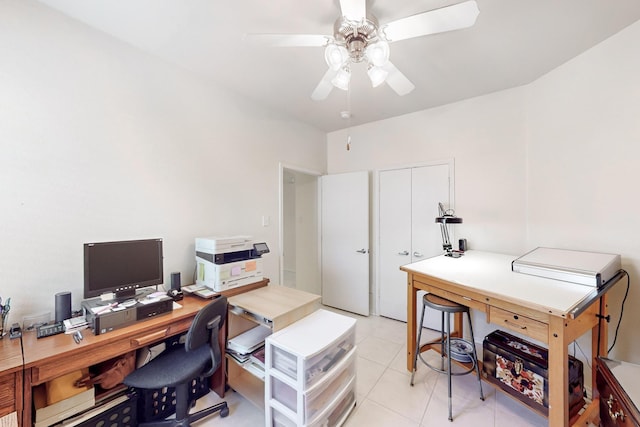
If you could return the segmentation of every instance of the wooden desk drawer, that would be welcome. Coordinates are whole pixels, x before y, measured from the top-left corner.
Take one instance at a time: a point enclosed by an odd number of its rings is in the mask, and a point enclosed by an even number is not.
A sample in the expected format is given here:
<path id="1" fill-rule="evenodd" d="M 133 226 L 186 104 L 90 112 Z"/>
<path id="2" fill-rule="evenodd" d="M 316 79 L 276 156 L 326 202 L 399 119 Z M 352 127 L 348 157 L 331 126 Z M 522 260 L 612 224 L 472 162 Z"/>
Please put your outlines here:
<path id="1" fill-rule="evenodd" d="M 548 343 L 548 325 L 542 322 L 505 310 L 491 306 L 489 310 L 489 322 L 499 325 L 503 327 L 522 334 L 542 342 Z"/>
<path id="2" fill-rule="evenodd" d="M 485 298 L 478 294 L 471 292 L 467 292 L 468 296 L 463 296 L 457 293 L 447 290 L 443 287 L 434 286 L 428 283 L 427 283 L 416 280 L 414 284 L 420 290 L 428 292 L 457 303 L 468 307 L 471 309 L 477 310 L 481 312 L 487 312 L 487 305 L 484 301 Z"/>
<path id="3" fill-rule="evenodd" d="M 640 365 L 601 358 L 596 359 L 596 384 L 599 395 L 599 405 L 601 426 L 608 427 L 640 426 L 640 413 L 637 408 L 638 402 L 637 388 L 633 387 L 635 380 L 640 372 Z M 623 387 L 624 384 L 633 386 L 628 390 L 630 394 Z"/>
<path id="4" fill-rule="evenodd" d="M 12 412 L 16 411 L 16 373 L 9 374 L 0 376 L 0 417 L 8 414 Z"/>

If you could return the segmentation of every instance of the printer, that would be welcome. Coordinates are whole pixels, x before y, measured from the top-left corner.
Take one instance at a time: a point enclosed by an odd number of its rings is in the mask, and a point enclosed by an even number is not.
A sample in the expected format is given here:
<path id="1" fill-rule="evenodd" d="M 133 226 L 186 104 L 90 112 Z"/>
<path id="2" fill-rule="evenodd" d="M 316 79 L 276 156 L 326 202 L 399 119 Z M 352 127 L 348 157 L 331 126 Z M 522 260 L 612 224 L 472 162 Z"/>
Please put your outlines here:
<path id="1" fill-rule="evenodd" d="M 254 242 L 251 236 L 230 236 L 228 237 L 200 237 L 195 239 L 196 277 L 196 284 L 205 286 L 215 292 L 219 292 L 259 281 L 263 279 L 263 264 L 262 255 L 270 251 L 265 242 Z"/>

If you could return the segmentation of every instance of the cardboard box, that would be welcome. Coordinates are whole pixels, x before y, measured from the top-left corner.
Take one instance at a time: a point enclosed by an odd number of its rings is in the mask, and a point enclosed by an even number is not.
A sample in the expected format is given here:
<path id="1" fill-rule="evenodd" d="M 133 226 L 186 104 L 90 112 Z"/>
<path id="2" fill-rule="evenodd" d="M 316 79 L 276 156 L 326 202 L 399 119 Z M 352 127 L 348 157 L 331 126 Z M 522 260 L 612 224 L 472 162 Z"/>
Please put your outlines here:
<path id="1" fill-rule="evenodd" d="M 79 393 L 50 405 L 47 405 L 47 392 L 45 383 L 33 388 L 33 398 L 35 409 L 35 427 L 47 427 L 59 422 L 91 407 L 95 405 L 95 392 L 93 387 L 89 387 L 85 388 Z"/>

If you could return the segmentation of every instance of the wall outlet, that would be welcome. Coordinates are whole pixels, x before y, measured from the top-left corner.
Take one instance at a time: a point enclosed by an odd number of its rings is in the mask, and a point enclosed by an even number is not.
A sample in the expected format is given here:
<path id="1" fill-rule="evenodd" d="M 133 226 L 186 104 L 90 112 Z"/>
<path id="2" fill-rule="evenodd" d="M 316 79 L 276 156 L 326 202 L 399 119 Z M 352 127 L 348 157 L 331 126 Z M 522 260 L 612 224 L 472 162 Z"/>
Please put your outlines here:
<path id="1" fill-rule="evenodd" d="M 39 326 L 47 324 L 51 321 L 52 317 L 51 316 L 51 312 L 41 312 L 43 313 L 34 314 L 23 317 L 23 323 L 22 330 L 25 332 L 29 331 L 34 330 Z"/>

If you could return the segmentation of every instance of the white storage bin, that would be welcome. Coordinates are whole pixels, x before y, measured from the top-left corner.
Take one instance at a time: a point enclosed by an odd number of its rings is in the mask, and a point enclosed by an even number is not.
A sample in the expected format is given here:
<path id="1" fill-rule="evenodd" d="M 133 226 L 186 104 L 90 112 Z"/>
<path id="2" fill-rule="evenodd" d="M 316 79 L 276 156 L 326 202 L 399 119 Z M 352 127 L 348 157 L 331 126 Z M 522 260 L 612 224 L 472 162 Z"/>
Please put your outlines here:
<path id="1" fill-rule="evenodd" d="M 311 427 L 334 427 L 341 426 L 344 422 L 354 406 L 356 401 L 355 386 L 355 379 L 352 379 L 345 389 L 327 410 L 306 426 Z"/>
<path id="2" fill-rule="evenodd" d="M 313 385 L 315 386 L 302 394 L 303 415 L 303 419 L 306 424 L 319 413 L 325 409 L 338 394 L 340 394 L 349 382 L 356 375 L 356 349 L 352 349 L 350 353 L 339 363 L 330 370 L 320 383 Z M 295 388 L 278 378 L 280 375 L 275 374 L 272 379 L 271 384 L 272 389 L 271 392 L 272 399 L 283 405 L 295 413 L 298 413 L 297 400 L 297 394 Z"/>
<path id="3" fill-rule="evenodd" d="M 286 375 L 293 380 L 300 383 L 304 391 L 320 380 L 332 367 L 343 359 L 355 345 L 355 319 L 321 309 L 269 337 L 266 341 L 267 345 L 267 362 L 271 368 Z"/>
<path id="4" fill-rule="evenodd" d="M 265 411 L 267 427 L 324 427 L 341 425 L 355 403 L 356 350 L 355 339 L 355 318 L 320 309 L 281 330 L 274 333 L 266 339 L 265 370 Z"/>
<path id="5" fill-rule="evenodd" d="M 295 388 L 274 376 L 271 380 L 271 392 L 272 398 L 289 409 L 295 413 L 298 410 L 297 405 L 297 392 Z"/>
<path id="6" fill-rule="evenodd" d="M 355 380 L 353 377 L 341 392 L 336 396 L 335 394 L 333 400 L 329 406 L 322 413 L 317 416 L 308 424 L 299 424 L 303 427 L 334 427 L 341 426 L 344 422 L 354 406 L 356 401 L 355 386 Z M 276 409 L 272 407 L 270 408 L 271 418 L 267 425 L 273 427 L 294 427 L 299 426 L 293 420 Z"/>
<path id="7" fill-rule="evenodd" d="M 335 368 L 335 372 L 329 372 L 323 382 L 317 384 L 304 395 L 305 407 L 305 422 L 307 423 L 313 419 L 317 414 L 323 411 L 331 403 L 334 398 L 342 392 L 356 375 L 356 350 L 352 349 L 348 356 Z"/>
<path id="8" fill-rule="evenodd" d="M 273 408 L 271 411 L 272 419 L 270 425 L 273 427 L 296 427 L 296 423 L 285 416 Z"/>

